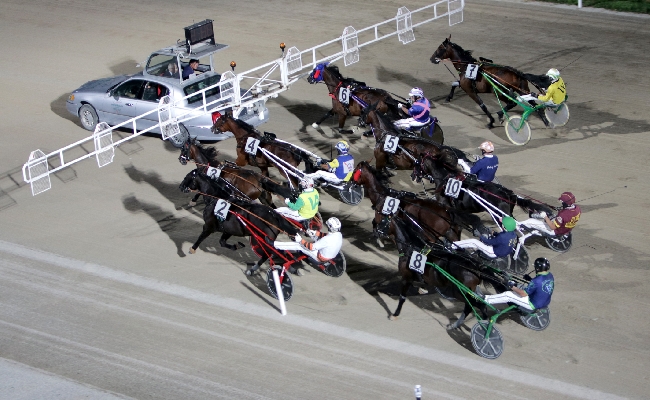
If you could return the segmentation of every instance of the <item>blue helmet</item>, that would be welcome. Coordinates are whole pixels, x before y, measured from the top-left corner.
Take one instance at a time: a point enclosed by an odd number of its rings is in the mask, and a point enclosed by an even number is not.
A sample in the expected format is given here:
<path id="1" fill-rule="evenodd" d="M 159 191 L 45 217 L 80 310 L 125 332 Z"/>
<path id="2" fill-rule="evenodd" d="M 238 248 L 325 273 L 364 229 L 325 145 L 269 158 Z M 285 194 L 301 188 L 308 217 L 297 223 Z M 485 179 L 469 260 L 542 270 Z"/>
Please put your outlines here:
<path id="1" fill-rule="evenodd" d="M 344 155 L 348 153 L 350 148 L 347 142 L 343 140 L 337 143 L 336 146 L 335 146 L 340 155 Z"/>

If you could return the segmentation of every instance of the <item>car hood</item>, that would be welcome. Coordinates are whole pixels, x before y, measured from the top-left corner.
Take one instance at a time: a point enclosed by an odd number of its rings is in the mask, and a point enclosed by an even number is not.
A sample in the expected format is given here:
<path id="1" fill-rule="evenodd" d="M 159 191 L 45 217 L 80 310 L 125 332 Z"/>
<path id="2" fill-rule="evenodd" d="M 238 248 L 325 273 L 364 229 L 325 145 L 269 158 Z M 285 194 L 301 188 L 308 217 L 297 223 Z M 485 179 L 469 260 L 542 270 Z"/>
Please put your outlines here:
<path id="1" fill-rule="evenodd" d="M 106 78 L 90 81 L 84 84 L 80 87 L 74 91 L 75 93 L 82 92 L 96 92 L 105 93 L 110 88 L 126 80 L 130 76 L 124 75 L 112 77 L 110 78 Z"/>

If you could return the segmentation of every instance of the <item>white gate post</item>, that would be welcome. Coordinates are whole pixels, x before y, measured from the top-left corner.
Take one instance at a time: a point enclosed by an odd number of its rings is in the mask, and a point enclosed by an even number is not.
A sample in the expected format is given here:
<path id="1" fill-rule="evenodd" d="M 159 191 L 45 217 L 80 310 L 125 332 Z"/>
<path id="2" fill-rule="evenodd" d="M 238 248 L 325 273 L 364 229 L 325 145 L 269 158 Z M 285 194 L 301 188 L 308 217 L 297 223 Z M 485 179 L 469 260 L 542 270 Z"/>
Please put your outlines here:
<path id="1" fill-rule="evenodd" d="M 39 148 L 38 150 L 31 152 L 26 166 L 28 167 L 29 180 L 33 196 L 34 196 L 50 189 L 51 187 L 51 183 L 49 169 L 47 159 L 42 151 Z M 25 171 L 23 167 L 23 176 Z"/>
<path id="2" fill-rule="evenodd" d="M 100 122 L 96 127 L 94 133 L 95 154 L 98 165 L 100 168 L 112 162 L 115 154 L 114 150 L 112 134 L 112 130 L 106 122 Z"/>

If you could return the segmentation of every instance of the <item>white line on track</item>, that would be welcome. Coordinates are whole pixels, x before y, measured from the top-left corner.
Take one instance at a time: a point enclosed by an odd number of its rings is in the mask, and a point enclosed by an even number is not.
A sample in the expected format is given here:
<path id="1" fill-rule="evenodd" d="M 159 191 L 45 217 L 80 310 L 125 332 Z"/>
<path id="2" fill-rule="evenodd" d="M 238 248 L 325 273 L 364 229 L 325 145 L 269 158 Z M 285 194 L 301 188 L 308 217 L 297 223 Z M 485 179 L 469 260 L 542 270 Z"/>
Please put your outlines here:
<path id="1" fill-rule="evenodd" d="M 30 248 L 5 241 L 0 241 L 0 251 L 21 257 L 89 274 L 118 282 L 124 283 L 175 296 L 279 322 L 361 343 L 454 367 L 533 387 L 567 396 L 586 399 L 619 399 L 623 397 L 581 386 L 497 365 L 484 361 L 456 355 L 451 353 L 405 342 L 300 316 L 292 315 L 282 316 L 266 307 L 262 307 L 235 299 L 219 296 L 141 276 L 134 274 L 116 270 L 93 263 L 89 263 Z"/>

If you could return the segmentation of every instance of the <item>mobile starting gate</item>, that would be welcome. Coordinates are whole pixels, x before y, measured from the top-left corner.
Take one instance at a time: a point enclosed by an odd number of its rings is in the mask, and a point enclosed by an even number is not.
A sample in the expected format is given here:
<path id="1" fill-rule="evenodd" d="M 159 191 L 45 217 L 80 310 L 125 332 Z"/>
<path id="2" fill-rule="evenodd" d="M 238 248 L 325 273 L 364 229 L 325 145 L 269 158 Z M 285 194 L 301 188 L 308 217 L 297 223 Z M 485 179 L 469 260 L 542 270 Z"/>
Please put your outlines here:
<path id="1" fill-rule="evenodd" d="M 33 151 L 22 169 L 24 181 L 30 184 L 33 196 L 51 189 L 50 175 L 87 158 L 95 157 L 100 168 L 114 161 L 114 147 L 154 129 L 161 129 L 163 140 L 180 133 L 178 124 L 201 115 L 231 108 L 235 118 L 244 110 L 253 108 L 254 103 L 271 98 L 275 98 L 294 83 L 303 78 L 319 63 L 343 59 L 345 67 L 359 61 L 359 49 L 373 43 L 395 35 L 404 45 L 415 40 L 413 28 L 440 19 L 447 17 L 450 26 L 463 22 L 464 0 L 444 0 L 410 11 L 404 7 L 399 8 L 395 17 L 357 31 L 353 26 L 346 27 L 340 37 L 302 51 L 295 47 L 290 47 L 285 53 L 285 44 L 281 43 L 282 57 L 253 69 L 238 74 L 228 71 L 222 75 L 219 83 L 191 94 L 191 96 L 202 95 L 203 102 L 200 108 L 172 115 L 171 108 L 186 98 L 172 102 L 168 96 L 162 98 L 158 108 L 112 127 L 104 123 L 98 124 L 93 135 L 48 154 L 44 154 L 41 150 Z M 136 130 L 137 120 L 153 113 L 159 113 L 159 124 L 141 131 Z M 63 153 L 77 149 L 87 152 L 83 146 L 89 142 L 94 143 L 94 150 L 74 159 L 66 160 Z M 112 132 L 118 128 L 132 128 L 133 134 L 114 142 Z M 205 93 L 218 85 L 220 89 L 220 99 L 207 103 Z M 325 53 L 338 44 L 343 49 L 325 57 L 319 55 Z M 242 92 L 241 87 L 249 88 Z M 414 24 L 413 19 L 420 20 Z"/>

